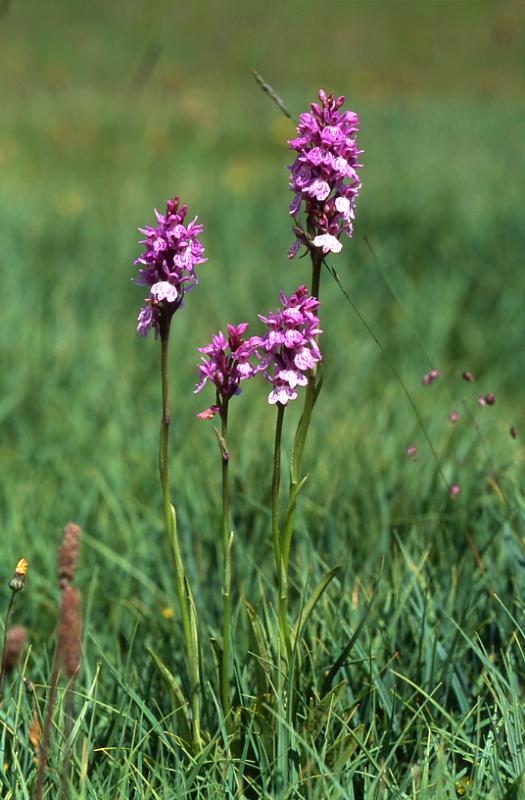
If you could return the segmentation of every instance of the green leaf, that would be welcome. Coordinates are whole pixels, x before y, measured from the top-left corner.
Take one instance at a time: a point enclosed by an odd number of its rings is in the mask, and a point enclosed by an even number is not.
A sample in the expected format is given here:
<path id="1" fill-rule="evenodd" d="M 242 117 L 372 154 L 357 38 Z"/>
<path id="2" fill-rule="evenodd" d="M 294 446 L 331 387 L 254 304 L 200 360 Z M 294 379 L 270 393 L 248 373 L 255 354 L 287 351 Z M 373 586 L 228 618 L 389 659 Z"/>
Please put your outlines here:
<path id="1" fill-rule="evenodd" d="M 345 681 L 342 681 L 329 692 L 322 697 L 316 694 L 310 697 L 305 726 L 305 731 L 309 739 L 315 741 L 321 733 L 325 730 L 328 717 L 332 714 L 340 699 L 345 686 Z"/>
<path id="2" fill-rule="evenodd" d="M 300 636 L 305 625 L 312 613 L 315 607 L 328 585 L 341 569 L 341 565 L 338 565 L 324 575 L 315 588 L 310 597 L 303 607 L 298 619 L 292 629 L 291 634 L 291 642 L 293 648 Z"/>
<path id="3" fill-rule="evenodd" d="M 173 694 L 177 704 L 175 711 L 180 728 L 180 736 L 185 742 L 189 751 L 191 748 L 191 729 L 188 711 L 188 706 L 181 689 L 174 675 L 150 646 L 146 645 L 146 649 L 159 673 Z"/>
<path id="4" fill-rule="evenodd" d="M 270 686 L 270 655 L 266 643 L 263 628 L 256 611 L 243 595 L 242 600 L 248 616 L 254 649 L 256 655 L 255 664 L 255 673 L 257 689 L 257 699 L 268 697 Z"/>

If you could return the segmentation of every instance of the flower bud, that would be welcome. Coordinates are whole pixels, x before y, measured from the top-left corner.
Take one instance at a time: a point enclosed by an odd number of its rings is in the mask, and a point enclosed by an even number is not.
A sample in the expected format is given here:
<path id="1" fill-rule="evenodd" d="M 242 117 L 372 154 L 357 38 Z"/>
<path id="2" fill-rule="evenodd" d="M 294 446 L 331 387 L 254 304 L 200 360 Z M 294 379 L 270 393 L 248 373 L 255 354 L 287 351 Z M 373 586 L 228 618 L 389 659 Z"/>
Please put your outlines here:
<path id="1" fill-rule="evenodd" d="M 17 592 L 23 589 L 25 585 L 25 581 L 28 565 L 28 561 L 24 558 L 20 558 L 16 566 L 15 572 L 13 576 L 9 582 L 9 587 L 12 592 Z"/>

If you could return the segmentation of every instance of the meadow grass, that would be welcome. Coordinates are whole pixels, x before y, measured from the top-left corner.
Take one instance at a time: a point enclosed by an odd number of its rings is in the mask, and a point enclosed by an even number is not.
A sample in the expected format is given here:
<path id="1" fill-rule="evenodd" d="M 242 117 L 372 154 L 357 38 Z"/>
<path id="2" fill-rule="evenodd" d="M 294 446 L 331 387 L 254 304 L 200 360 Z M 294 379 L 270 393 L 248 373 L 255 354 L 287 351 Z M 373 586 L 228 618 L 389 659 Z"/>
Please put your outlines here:
<path id="1" fill-rule="evenodd" d="M 343 30 L 378 31 L 368 54 L 361 38 L 348 54 L 333 31 L 331 61 L 318 54 L 303 69 L 291 46 L 270 77 L 296 115 L 325 80 L 349 95 L 363 122 L 359 141 L 365 150 L 356 234 L 333 264 L 375 339 L 326 272 L 320 289 L 325 385 L 315 412 L 305 457 L 309 478 L 299 506 L 291 563 L 291 618 L 298 619 L 311 590 L 329 569 L 342 565 L 301 632 L 298 720 L 293 726 L 277 702 L 279 686 L 253 702 L 273 662 L 276 633 L 270 518 L 270 465 L 274 419 L 262 385 L 248 385 L 230 411 L 233 528 L 235 532 L 234 684 L 247 736 L 228 758 L 213 651 L 221 629 L 220 479 L 214 433 L 194 415 L 205 406 L 193 393 L 197 348 L 228 321 L 249 320 L 275 306 L 278 288 L 290 292 L 309 277 L 306 261 L 288 262 L 287 138 L 294 130 L 249 79 L 248 66 L 265 67 L 269 44 L 294 13 L 281 9 L 273 22 L 259 11 L 260 39 L 250 34 L 253 18 L 239 10 L 239 40 L 224 38 L 223 87 L 212 52 L 217 19 L 203 22 L 194 75 L 188 68 L 194 12 L 173 11 L 181 49 L 172 51 L 166 30 L 145 40 L 146 4 L 98 6 L 98 18 L 74 3 L 64 16 L 50 4 L 56 27 L 44 37 L 35 15 L 24 30 L 16 3 L 1 21 L 10 72 L 0 124 L 2 296 L 0 428 L 0 504 L 5 582 L 22 554 L 30 561 L 27 587 L 14 604 L 14 619 L 29 626 L 31 647 L 19 672 L 9 680 L 0 718 L 0 795 L 7 800 L 32 797 L 37 765 L 29 734 L 35 708 L 43 719 L 57 617 L 56 552 L 63 525 L 72 518 L 82 526 L 83 543 L 77 581 L 85 602 L 82 671 L 75 688 L 73 798 L 415 798 L 426 800 L 520 798 L 523 764 L 523 445 L 509 436 L 510 425 L 524 428 L 521 354 L 523 339 L 523 114 L 514 101 L 522 86 L 520 54 L 502 20 L 481 3 L 479 15 L 460 8 L 454 23 L 474 59 L 460 57 L 453 47 L 443 76 L 430 58 L 428 77 L 417 82 L 415 68 L 426 51 L 406 33 L 405 57 L 384 55 L 394 38 L 376 8 L 344 11 Z M 174 711 L 178 702 L 152 661 L 151 649 L 186 687 L 174 583 L 163 532 L 156 452 L 160 411 L 157 342 L 135 338 L 134 325 L 142 294 L 131 282 L 138 226 L 152 221 L 152 209 L 177 192 L 204 224 L 208 262 L 172 329 L 172 483 L 186 562 L 200 616 L 206 698 L 202 723 L 212 737 L 198 757 L 182 753 Z M 432 4 L 400 3 L 399 36 L 409 13 L 414 30 L 446 41 L 442 22 Z M 62 753 L 62 697 L 59 692 L 47 798 L 56 797 Z M 506 80 L 497 98 L 482 60 L 495 29 L 493 72 Z M 298 24 L 298 38 L 315 35 L 319 10 Z M 421 386 L 421 376 L 435 365 L 443 375 L 432 387 Z M 497 395 L 494 408 L 478 409 L 476 397 L 491 390 Z M 464 368 L 475 372 L 475 385 L 460 380 Z M 462 493 L 452 500 L 446 488 L 457 481 Z M 452 408 L 462 415 L 455 427 L 446 420 Z M 22 674 L 34 682 L 35 695 L 25 692 Z M 407 459 L 406 448 L 418 445 L 417 462 Z M 285 453 L 290 451 L 293 426 L 288 420 Z M 118 45 L 111 49 L 111 28 L 118 27 Z M 334 84 L 344 65 L 344 86 Z"/>

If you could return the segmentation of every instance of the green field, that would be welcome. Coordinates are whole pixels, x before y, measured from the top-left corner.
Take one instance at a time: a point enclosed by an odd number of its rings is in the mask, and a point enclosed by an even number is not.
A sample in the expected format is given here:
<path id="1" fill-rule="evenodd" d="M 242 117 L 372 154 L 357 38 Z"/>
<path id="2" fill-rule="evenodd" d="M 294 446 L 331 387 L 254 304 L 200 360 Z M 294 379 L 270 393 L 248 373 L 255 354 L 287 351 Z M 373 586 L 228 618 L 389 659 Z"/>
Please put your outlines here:
<path id="1" fill-rule="evenodd" d="M 322 798 L 448 800 L 465 789 L 468 800 L 525 798 L 524 618 L 525 498 L 522 472 L 525 392 L 522 358 L 525 331 L 523 259 L 525 12 L 520 2 L 349 2 L 185 4 L 165 0 L 46 4 L 11 2 L 0 8 L 0 231 L 2 315 L 0 361 L 0 515 L 4 585 L 21 555 L 29 559 L 28 587 L 16 598 L 12 621 L 28 626 L 30 649 L 6 685 L 0 715 L 0 798 L 32 798 L 37 764 L 29 736 L 33 698 L 23 690 L 23 674 L 34 683 L 38 714 L 44 715 L 57 619 L 56 552 L 64 524 L 73 518 L 84 530 L 77 584 L 83 595 L 84 619 L 82 670 L 76 685 L 72 798 Z M 252 381 L 230 407 L 232 501 L 235 536 L 235 691 L 248 735 L 229 758 L 219 707 L 213 645 L 221 633 L 220 465 L 212 425 L 195 417 L 214 397 L 193 394 L 199 347 L 228 322 L 252 322 L 310 277 L 308 259 L 287 261 L 290 231 L 287 140 L 295 130 L 249 75 L 253 66 L 273 85 L 296 117 L 323 87 L 343 95 L 361 118 L 362 186 L 354 238 L 332 262 L 352 300 L 350 305 L 328 273 L 323 275 L 320 310 L 325 380 L 305 453 L 309 478 L 299 504 L 291 562 L 293 619 L 324 572 L 342 565 L 303 630 L 298 714 L 292 726 L 278 703 L 278 686 L 253 709 L 261 672 L 241 595 L 256 608 L 271 662 L 275 662 L 275 593 L 270 518 L 271 460 L 275 414 L 262 381 Z M 206 701 L 203 722 L 211 741 L 202 754 L 183 754 L 170 693 L 145 648 L 152 648 L 185 687 L 186 678 L 173 577 L 165 539 L 157 465 L 160 399 L 158 342 L 136 338 L 135 321 L 144 291 L 132 283 L 139 225 L 153 224 L 153 209 L 178 193 L 205 226 L 206 264 L 200 268 L 200 283 L 174 319 L 171 348 L 172 394 L 171 473 L 186 564 L 199 614 Z M 58 798 L 64 708 L 59 692 L 45 797 Z M 326 674 L 350 642 L 329 694 L 321 699 Z M 285 424 L 285 453 L 289 453 L 300 401 Z M 443 377 L 429 388 L 420 379 L 433 366 Z M 476 397 L 491 391 L 495 406 L 480 409 Z M 474 385 L 460 380 L 464 369 L 476 374 Z M 412 443 L 419 447 L 416 463 L 405 456 Z M 462 416 L 454 427 L 446 417 L 454 409 Z M 447 495 L 452 483 L 462 486 L 458 498 Z"/>

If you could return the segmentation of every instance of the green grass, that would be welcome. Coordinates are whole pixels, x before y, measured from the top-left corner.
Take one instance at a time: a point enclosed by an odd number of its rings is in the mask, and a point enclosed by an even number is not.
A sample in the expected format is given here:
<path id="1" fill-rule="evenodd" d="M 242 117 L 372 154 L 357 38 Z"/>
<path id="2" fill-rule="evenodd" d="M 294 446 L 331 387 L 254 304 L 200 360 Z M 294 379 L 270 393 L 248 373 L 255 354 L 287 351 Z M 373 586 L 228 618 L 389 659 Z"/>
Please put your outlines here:
<path id="1" fill-rule="evenodd" d="M 57 614 L 56 550 L 64 523 L 75 518 L 84 533 L 77 583 L 84 596 L 83 670 L 77 685 L 73 798 L 218 798 L 245 797 L 450 800 L 461 777 L 469 775 L 468 799 L 521 798 L 524 762 L 523 444 L 508 435 L 511 423 L 525 430 L 522 369 L 524 120 L 519 100 L 523 93 L 522 10 L 512 3 L 304 3 L 254 9 L 235 3 L 221 15 L 210 3 L 193 9 L 159 2 L 156 17 L 146 3 L 52 4 L 46 32 L 36 3 L 26 18 L 21 4 L 13 3 L 0 20 L 3 110 L 0 121 L 2 313 L 0 364 L 0 516 L 4 581 L 21 554 L 30 561 L 27 589 L 16 598 L 14 619 L 29 626 L 31 649 L 8 685 L 0 716 L 0 797 L 31 798 L 37 769 L 29 735 L 33 698 L 23 688 L 22 673 L 34 683 L 37 711 L 43 716 Z M 261 384 L 249 385 L 230 410 L 235 546 L 235 688 L 243 706 L 244 739 L 228 760 L 211 639 L 221 638 L 220 478 L 217 448 L 210 425 L 194 417 L 209 401 L 193 394 L 197 348 L 228 321 L 252 320 L 276 304 L 278 288 L 290 291 L 309 277 L 306 260 L 290 263 L 286 140 L 290 128 L 248 75 L 257 66 L 297 115 L 322 83 L 347 94 L 362 118 L 363 182 L 355 237 L 332 262 L 382 350 L 327 273 L 321 291 L 325 380 L 305 455 L 310 476 L 300 503 L 291 562 L 293 619 L 322 575 L 339 563 L 342 568 L 323 595 L 303 631 L 297 724 L 289 726 L 275 682 L 253 710 L 258 687 L 267 687 L 263 643 L 271 666 L 275 661 L 275 597 L 269 509 L 274 415 Z M 201 282 L 173 323 L 172 479 L 187 566 L 200 615 L 206 699 L 203 723 L 212 739 L 199 757 L 183 755 L 172 694 L 153 666 L 148 647 L 186 684 L 175 593 L 162 524 L 156 452 L 159 420 L 158 342 L 136 339 L 134 325 L 142 294 L 131 282 L 139 227 L 176 191 L 204 223 L 208 263 L 200 269 Z M 59 697 L 47 798 L 55 798 L 63 744 Z M 255 609 L 260 625 L 259 656 L 241 596 Z M 411 395 L 437 456 L 435 460 L 391 363 Z M 497 395 L 495 408 L 477 410 L 476 396 L 491 390 Z M 291 409 L 284 434 L 288 453 L 299 408 Z M 433 365 L 444 377 L 430 388 L 420 378 Z M 458 481 L 463 491 L 453 502 L 445 484 Z M 478 376 L 473 387 L 459 379 L 464 368 Z M 453 407 L 463 414 L 455 429 L 446 420 Z M 411 443 L 419 445 L 416 464 L 404 455 Z M 325 678 L 339 658 L 341 664 L 329 687 Z M 479 424 L 462 411 L 465 399 Z"/>

